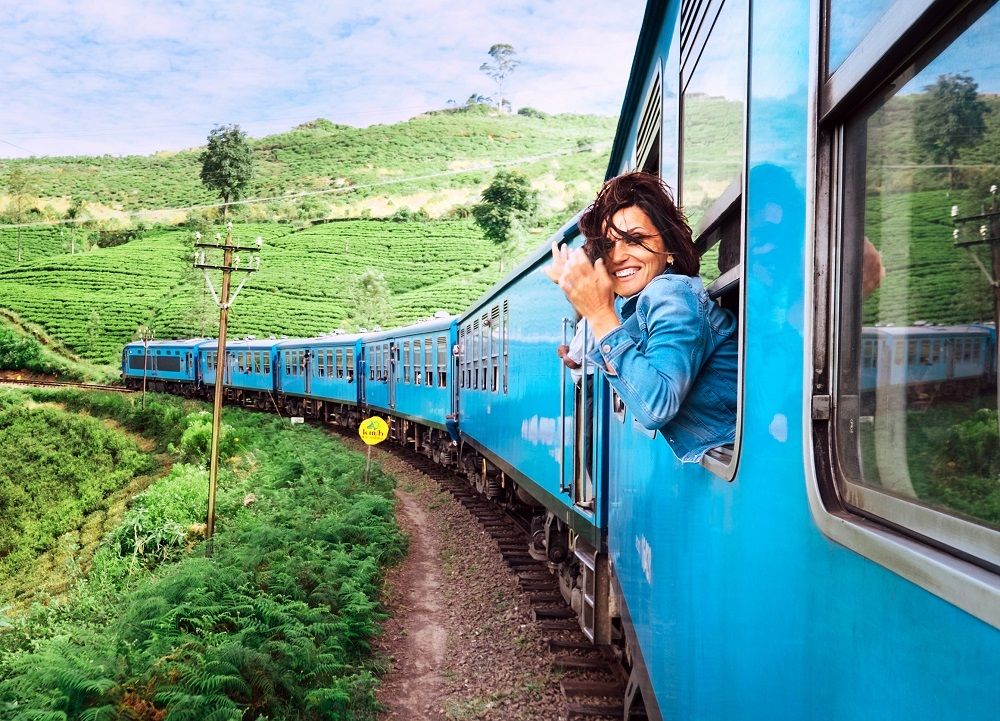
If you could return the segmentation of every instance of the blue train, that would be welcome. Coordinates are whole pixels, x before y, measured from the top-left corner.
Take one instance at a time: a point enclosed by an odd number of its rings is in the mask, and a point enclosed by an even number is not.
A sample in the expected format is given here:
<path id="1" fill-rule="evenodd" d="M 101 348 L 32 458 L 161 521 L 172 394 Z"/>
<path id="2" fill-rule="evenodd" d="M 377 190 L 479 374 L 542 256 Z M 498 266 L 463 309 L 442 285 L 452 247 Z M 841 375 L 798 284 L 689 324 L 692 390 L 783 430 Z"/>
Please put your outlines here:
<path id="1" fill-rule="evenodd" d="M 976 182 L 906 143 L 924 132 L 921 109 L 941 86 L 1000 88 L 1000 66 L 992 50 L 1000 25 L 995 3 L 946 0 L 712 0 L 672 1 L 648 3 L 607 174 L 639 169 L 663 175 L 690 216 L 710 296 L 739 317 L 739 401 L 736 442 L 712 451 L 699 463 L 680 463 L 659 433 L 642 427 L 597 369 L 593 383 L 576 386 L 554 351 L 574 332 L 574 310 L 542 273 L 549 254 L 541 249 L 461 315 L 374 334 L 232 343 L 226 352 L 227 398 L 234 403 L 352 425 L 373 412 L 389 417 L 393 437 L 463 472 L 480 491 L 534 518 L 533 552 L 550 560 L 586 634 L 597 644 L 620 644 L 632 673 L 624 695 L 625 718 L 642 704 L 649 718 L 754 720 L 995 719 L 1000 703 L 1000 520 L 997 516 L 995 462 L 978 465 L 963 438 L 997 429 L 996 321 L 974 311 L 993 289 L 974 268 L 947 301 L 966 322 L 952 327 L 921 327 L 910 322 L 912 287 L 929 282 L 917 259 L 940 228 L 949 226 L 955 189 Z M 218 377 L 214 340 L 131 344 L 122 355 L 126 383 L 203 395 Z M 887 272 L 876 295 L 865 294 L 867 241 L 881 252 Z M 581 244 L 575 218 L 554 235 L 558 242 Z M 973 161 L 987 168 L 1000 161 L 985 144 Z M 458 444 L 452 444 L 448 416 L 458 420 Z"/>

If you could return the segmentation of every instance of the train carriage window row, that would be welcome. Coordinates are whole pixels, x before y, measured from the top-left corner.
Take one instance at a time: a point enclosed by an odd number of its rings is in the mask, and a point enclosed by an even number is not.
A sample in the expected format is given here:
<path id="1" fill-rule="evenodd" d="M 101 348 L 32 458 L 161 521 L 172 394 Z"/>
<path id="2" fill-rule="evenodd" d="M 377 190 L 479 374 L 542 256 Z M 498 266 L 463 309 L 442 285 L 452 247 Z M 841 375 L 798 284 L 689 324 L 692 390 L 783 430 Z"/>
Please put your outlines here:
<path id="1" fill-rule="evenodd" d="M 481 389 L 493 392 L 508 393 L 509 345 L 509 302 L 505 300 L 502 305 L 495 305 L 490 310 L 459 329 L 459 384 L 461 388 Z"/>

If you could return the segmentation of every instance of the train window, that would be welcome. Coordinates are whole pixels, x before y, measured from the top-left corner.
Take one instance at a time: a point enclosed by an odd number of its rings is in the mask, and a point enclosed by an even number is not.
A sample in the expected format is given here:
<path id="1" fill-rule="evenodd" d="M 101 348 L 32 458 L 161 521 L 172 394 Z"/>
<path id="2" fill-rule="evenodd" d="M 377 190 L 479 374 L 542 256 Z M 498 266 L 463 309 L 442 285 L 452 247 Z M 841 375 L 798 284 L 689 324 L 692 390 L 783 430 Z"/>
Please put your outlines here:
<path id="1" fill-rule="evenodd" d="M 829 13 L 830 33 L 830 42 L 828 60 L 828 68 L 831 72 L 837 69 L 873 28 L 896 0 L 831 0 Z"/>
<path id="2" fill-rule="evenodd" d="M 508 393 L 509 365 L 509 344 L 510 340 L 509 333 L 509 305 L 506 299 L 503 303 L 502 334 L 503 358 L 503 393 Z"/>
<path id="3" fill-rule="evenodd" d="M 472 364 L 472 382 L 471 387 L 478 390 L 479 384 L 479 348 L 481 339 L 480 337 L 479 318 L 473 321 L 472 332 L 472 344 L 471 348 Z"/>
<path id="4" fill-rule="evenodd" d="M 702 275 L 707 284 L 739 263 L 741 241 L 741 210 L 747 82 L 748 33 L 748 0 L 726 0 L 722 3 L 702 3 L 699 8 L 709 14 L 700 25 L 711 28 L 709 36 L 697 35 L 691 42 L 704 44 L 687 52 L 682 70 L 682 94 L 680 198 L 695 234 L 695 240 L 702 255 Z"/>
<path id="5" fill-rule="evenodd" d="M 348 382 L 353 382 L 354 378 L 354 370 L 355 366 L 354 353 L 354 348 L 349 348 L 345 351 L 346 355 L 345 366 L 346 364 L 346 377 Z"/>
<path id="6" fill-rule="evenodd" d="M 411 363 L 410 345 L 409 341 L 405 341 L 403 345 L 403 383 L 410 383 Z"/>
<path id="7" fill-rule="evenodd" d="M 501 331 L 500 322 L 500 306 L 494 306 L 491 311 L 490 331 L 491 373 L 491 381 L 490 390 L 496 393 L 499 389 L 500 361 L 500 335 Z"/>
<path id="8" fill-rule="evenodd" d="M 419 340 L 414 340 L 413 345 L 413 376 L 415 385 L 420 385 L 422 378 L 421 370 L 422 366 L 422 346 Z"/>
<path id="9" fill-rule="evenodd" d="M 430 386 L 434 386 L 434 368 L 433 345 L 431 338 L 425 338 L 424 341 L 425 385 Z"/>
<path id="10" fill-rule="evenodd" d="M 333 378 L 335 373 L 334 366 L 334 353 L 333 349 L 327 349 L 325 355 L 326 374 L 328 378 Z"/>
<path id="11" fill-rule="evenodd" d="M 344 378 L 344 358 L 343 349 L 337 348 L 335 352 L 336 379 L 340 379 Z"/>
<path id="12" fill-rule="evenodd" d="M 437 339 L 437 354 L 438 376 L 438 386 L 442 388 L 447 386 L 447 365 L 448 357 L 447 340 L 445 336 L 439 336 Z"/>
<path id="13" fill-rule="evenodd" d="M 936 38 L 915 38 L 906 45 L 923 50 L 917 58 L 901 59 L 901 70 L 885 79 L 830 132 L 840 147 L 834 157 L 839 219 L 839 325 L 832 439 L 839 496 L 847 507 L 888 522 L 935 545 L 994 567 L 1000 564 L 1000 431 L 998 427 L 997 320 L 1000 298 L 993 275 L 1000 259 L 1000 204 L 990 186 L 1000 174 L 989 118 L 1000 76 L 994 45 L 1000 29 L 1000 7 L 980 8 L 936 31 Z M 831 0 L 831 64 L 846 52 L 841 46 L 857 44 L 844 13 L 863 8 L 860 23 L 874 24 L 888 3 Z M 897 337 L 897 358 L 891 367 L 881 358 L 875 373 L 864 374 L 857 348 L 862 337 L 878 332 Z M 962 342 L 962 350 L 987 337 L 989 349 L 972 368 L 948 361 L 944 337 Z M 904 340 L 908 350 L 905 366 L 898 351 Z M 938 2 L 936 8 L 946 17 L 951 4 Z"/>
<path id="14" fill-rule="evenodd" d="M 270 375 L 271 371 L 271 360 L 269 351 L 262 352 L 262 363 L 263 373 L 266 375 Z"/>
<path id="15" fill-rule="evenodd" d="M 481 377 L 480 386 L 483 390 L 487 390 L 488 367 L 489 359 L 489 340 L 487 334 L 489 326 L 489 315 L 484 313 L 482 317 L 482 324 L 480 328 L 481 337 L 480 356 L 481 361 L 480 366 Z"/>

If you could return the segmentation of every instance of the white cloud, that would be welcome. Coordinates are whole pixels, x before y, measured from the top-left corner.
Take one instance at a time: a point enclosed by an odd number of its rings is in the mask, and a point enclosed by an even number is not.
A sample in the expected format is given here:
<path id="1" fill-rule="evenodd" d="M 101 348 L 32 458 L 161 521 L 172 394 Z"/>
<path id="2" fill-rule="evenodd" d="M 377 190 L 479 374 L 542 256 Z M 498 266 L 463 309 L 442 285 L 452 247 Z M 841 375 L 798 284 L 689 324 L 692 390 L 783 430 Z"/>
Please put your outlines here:
<path id="1" fill-rule="evenodd" d="M 201 144 L 213 124 L 236 122 L 255 135 L 278 132 L 318 116 L 358 126 L 399 121 L 474 93 L 491 94 L 492 82 L 478 69 L 492 43 L 513 44 L 522 62 L 507 85 L 515 106 L 530 105 L 551 112 L 618 112 L 642 16 L 642 0 L 608 3 L 597 0 L 541 0 L 516 4 L 451 0 L 379 0 L 363 3 L 309 1 L 222 3 L 199 0 L 176 2 L 38 0 L 18 7 L 0 29 L 6 61 L 0 77 L 8 96 L 0 112 L 0 155 L 91 153 L 146 153 Z"/>

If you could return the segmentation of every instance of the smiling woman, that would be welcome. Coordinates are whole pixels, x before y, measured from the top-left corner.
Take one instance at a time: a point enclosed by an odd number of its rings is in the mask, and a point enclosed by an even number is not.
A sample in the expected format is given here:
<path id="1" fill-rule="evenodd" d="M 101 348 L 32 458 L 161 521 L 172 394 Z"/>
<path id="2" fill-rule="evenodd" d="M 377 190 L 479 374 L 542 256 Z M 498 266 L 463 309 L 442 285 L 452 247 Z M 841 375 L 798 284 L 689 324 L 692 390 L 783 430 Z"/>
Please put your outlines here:
<path id="1" fill-rule="evenodd" d="M 549 278 L 558 283 L 581 316 L 586 318 L 599 342 L 589 356 L 603 368 L 610 384 L 645 428 L 660 431 L 679 460 L 697 463 L 708 450 L 735 441 L 737 370 L 736 322 L 732 314 L 713 303 L 698 276 L 699 264 L 686 220 L 659 177 L 645 173 L 631 173 L 609 180 L 579 221 L 580 232 L 588 239 L 582 249 L 554 246 Z"/>

